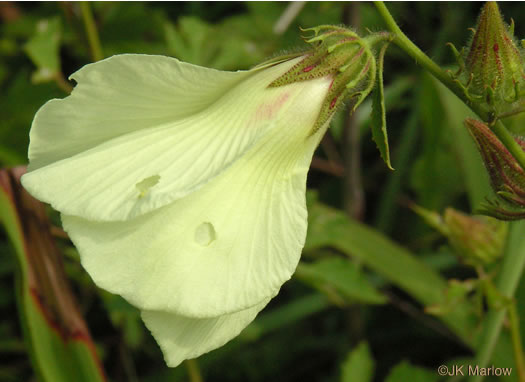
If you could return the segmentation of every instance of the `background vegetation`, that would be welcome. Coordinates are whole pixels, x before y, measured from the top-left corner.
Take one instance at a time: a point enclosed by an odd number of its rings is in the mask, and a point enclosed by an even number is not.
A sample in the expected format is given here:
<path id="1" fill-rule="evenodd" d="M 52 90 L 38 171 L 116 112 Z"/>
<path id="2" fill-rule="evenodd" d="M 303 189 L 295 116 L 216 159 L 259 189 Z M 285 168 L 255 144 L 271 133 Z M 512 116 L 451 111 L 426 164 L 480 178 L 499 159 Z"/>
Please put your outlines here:
<path id="1" fill-rule="evenodd" d="M 491 191 L 477 152 L 461 121 L 472 114 L 462 103 L 393 45 L 386 54 L 385 72 L 387 116 L 394 172 L 388 171 L 369 135 L 371 103 L 366 102 L 351 119 L 340 112 L 317 152 L 309 177 L 309 233 L 302 261 L 294 278 L 284 285 L 279 295 L 237 339 L 195 361 L 171 370 L 165 366 L 160 350 L 141 322 L 138 312 L 121 298 L 97 289 L 79 264 L 78 255 L 67 238 L 57 238 L 67 274 L 110 381 L 270 381 L 348 381 L 429 382 L 441 380 L 436 370 L 440 364 L 472 364 L 490 305 L 477 285 L 453 283 L 479 277 L 472 267 L 466 265 L 443 237 L 407 207 L 413 204 L 441 213 L 449 206 L 470 214 Z M 363 33 L 386 29 L 372 3 L 307 3 L 285 24 L 287 3 L 263 2 L 216 3 L 92 3 L 83 12 L 81 3 L 18 3 L 0 2 L 0 168 L 27 164 L 28 133 L 34 113 L 49 99 L 64 97 L 73 85 L 66 78 L 98 55 L 90 46 L 86 17 L 91 11 L 104 57 L 122 53 L 165 54 L 195 64 L 227 70 L 246 69 L 281 51 L 303 47 L 298 27 L 346 23 Z M 387 4 L 407 35 L 439 64 L 454 65 L 453 57 L 444 45 L 449 41 L 460 47 L 468 43 L 481 3 L 426 3 Z M 18 316 L 16 286 L 20 288 L 20 264 L 4 230 L 0 235 L 0 382 L 36 380 Z M 504 327 L 491 363 L 499 367 L 515 367 L 508 327 Z M 525 36 L 525 10 L 522 4 L 501 3 L 502 13 L 516 22 L 516 36 Z M 520 317 L 525 317 L 525 281 L 521 280 L 515 296 Z M 514 240 L 512 249 L 525 254 L 525 241 Z M 516 132 L 525 133 L 525 125 L 518 117 L 513 124 Z M 524 238 L 524 224 L 512 227 Z M 48 211 L 53 222 L 60 224 L 55 212 Z M 498 272 L 498 262 L 489 266 L 489 272 Z M 516 371 L 504 381 L 519 380 Z M 525 332 L 525 320 L 520 320 L 521 332 Z"/>

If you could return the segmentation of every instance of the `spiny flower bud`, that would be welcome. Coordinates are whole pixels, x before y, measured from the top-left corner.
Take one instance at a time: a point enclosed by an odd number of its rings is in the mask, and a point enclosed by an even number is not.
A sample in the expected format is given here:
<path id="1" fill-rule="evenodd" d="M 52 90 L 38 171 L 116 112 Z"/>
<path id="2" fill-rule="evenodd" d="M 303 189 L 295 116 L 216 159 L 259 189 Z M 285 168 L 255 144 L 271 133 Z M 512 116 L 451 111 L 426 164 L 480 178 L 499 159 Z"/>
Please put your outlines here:
<path id="1" fill-rule="evenodd" d="M 356 97 L 353 107 L 353 111 L 373 89 L 376 72 L 376 64 L 375 57 L 370 48 L 368 40 L 360 37 L 353 31 L 340 27 L 327 25 L 303 30 L 314 32 L 315 36 L 305 41 L 313 45 L 313 49 L 305 58 L 295 65 L 291 69 L 271 83 L 269 87 L 277 87 L 297 82 L 305 81 L 328 76 L 333 79 L 326 97 L 313 130 L 312 134 L 323 126 L 330 118 L 339 106 L 347 100 Z"/>
<path id="2" fill-rule="evenodd" d="M 496 2 L 487 2 L 480 14 L 477 26 L 469 47 L 465 63 L 467 73 L 472 79 L 469 90 L 473 95 L 486 96 L 488 102 L 515 102 L 525 90 L 525 80 L 524 61 L 520 51 L 513 40 L 512 32 L 513 28 L 509 28 L 504 22 Z"/>
<path id="3" fill-rule="evenodd" d="M 500 198 L 501 203 L 509 209 L 506 209 L 497 201 L 483 207 L 483 213 L 506 220 L 515 220 L 525 218 L 525 171 L 507 149 L 485 123 L 469 118 L 465 119 L 465 125 L 474 139 L 482 157 L 483 162 L 488 172 L 492 188 Z M 516 142 L 525 150 L 525 141 L 521 138 L 515 138 Z"/>

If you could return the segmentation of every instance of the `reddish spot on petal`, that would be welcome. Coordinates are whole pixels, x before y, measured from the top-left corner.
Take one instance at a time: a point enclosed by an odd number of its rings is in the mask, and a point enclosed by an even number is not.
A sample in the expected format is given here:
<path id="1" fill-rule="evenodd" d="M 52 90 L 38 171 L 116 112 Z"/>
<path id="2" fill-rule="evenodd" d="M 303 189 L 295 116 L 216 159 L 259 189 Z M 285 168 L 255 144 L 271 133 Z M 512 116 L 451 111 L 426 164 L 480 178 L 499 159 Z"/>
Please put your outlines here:
<path id="1" fill-rule="evenodd" d="M 330 90 L 332 88 L 334 81 L 334 80 L 333 78 L 329 86 L 328 90 Z"/>
<path id="2" fill-rule="evenodd" d="M 337 101 L 337 98 L 339 97 L 334 97 L 331 102 L 330 105 L 330 109 L 332 109 L 335 105 Z"/>
<path id="3" fill-rule="evenodd" d="M 284 93 L 279 95 L 276 99 L 270 102 L 259 105 L 256 111 L 255 118 L 257 120 L 268 120 L 274 118 L 277 113 L 284 104 L 288 99 L 291 95 L 288 93 Z"/>
<path id="4" fill-rule="evenodd" d="M 311 65 L 312 66 L 309 66 L 303 69 L 303 72 L 308 72 L 312 70 L 315 66 Z"/>
<path id="5" fill-rule="evenodd" d="M 499 47 L 497 43 L 496 42 L 493 46 L 493 48 L 494 52 L 498 52 L 499 51 Z"/>

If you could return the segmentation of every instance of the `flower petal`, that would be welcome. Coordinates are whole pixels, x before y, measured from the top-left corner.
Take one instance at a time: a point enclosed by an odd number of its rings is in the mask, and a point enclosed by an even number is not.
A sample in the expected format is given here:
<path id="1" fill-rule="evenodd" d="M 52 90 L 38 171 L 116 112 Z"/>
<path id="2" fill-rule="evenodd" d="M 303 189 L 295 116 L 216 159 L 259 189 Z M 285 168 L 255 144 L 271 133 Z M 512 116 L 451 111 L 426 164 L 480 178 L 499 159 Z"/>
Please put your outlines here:
<path id="1" fill-rule="evenodd" d="M 114 56 L 85 66 L 69 77 L 78 83 L 69 97 L 52 100 L 42 107 L 35 117 L 30 134 L 31 143 L 29 151 L 30 171 L 83 152 L 113 138 L 146 128 L 159 126 L 182 119 L 201 111 L 213 103 L 238 83 L 250 75 L 250 72 L 225 72 L 184 63 L 170 57 L 132 54 Z"/>
<path id="2" fill-rule="evenodd" d="M 23 177 L 23 184 L 35 197 L 50 204 L 62 213 L 100 221 L 118 221 L 135 217 L 156 209 L 195 191 L 225 169 L 252 146 L 270 128 L 273 109 L 283 108 L 288 101 L 280 89 L 265 89 L 268 84 L 297 61 L 295 60 L 260 71 L 246 79 L 246 73 L 221 72 L 180 63 L 174 59 L 146 57 L 159 67 L 151 67 L 151 82 L 147 85 L 140 80 L 136 85 L 129 85 L 145 56 L 125 56 L 126 60 L 117 57 L 103 61 L 103 66 L 89 65 L 74 76 L 80 81 L 77 89 L 69 99 L 50 101 L 38 114 L 33 125 L 31 141 L 32 171 Z M 170 71 L 180 72 L 180 77 L 172 75 L 161 87 L 160 78 Z M 108 78 L 108 73 L 114 73 L 119 80 Z M 130 93 L 118 94 L 118 86 Z M 194 78 L 195 82 L 188 85 L 188 78 Z M 246 80 L 234 86 L 239 78 Z M 127 63 L 137 61 L 137 67 Z M 204 108 L 205 112 L 195 113 Z"/>
<path id="3" fill-rule="evenodd" d="M 272 128 L 250 150 L 225 171 L 199 190 L 162 208 L 128 221 L 99 223 L 72 216 L 63 216 L 64 227 L 79 250 L 83 265 L 100 287 L 121 295 L 140 308 L 146 310 L 165 310 L 189 317 L 211 317 L 249 308 L 276 294 L 283 282 L 289 279 L 298 262 L 306 234 L 305 183 L 309 162 L 324 129 L 308 137 L 322 102 L 310 102 L 323 97 L 330 84 L 330 79 L 318 79 L 304 83 L 288 85 L 293 91 L 290 110 L 300 110 L 300 113 L 289 113 L 286 109 L 272 120 Z"/>
<path id="4" fill-rule="evenodd" d="M 168 366 L 175 367 L 186 359 L 195 358 L 203 354 L 220 347 L 238 335 L 256 316 L 266 305 L 269 300 L 265 300 L 264 302 L 246 310 L 211 318 L 204 318 L 200 319 L 190 318 L 165 312 L 147 311 L 142 311 L 142 317 L 146 325 L 161 347 L 165 359 Z"/>

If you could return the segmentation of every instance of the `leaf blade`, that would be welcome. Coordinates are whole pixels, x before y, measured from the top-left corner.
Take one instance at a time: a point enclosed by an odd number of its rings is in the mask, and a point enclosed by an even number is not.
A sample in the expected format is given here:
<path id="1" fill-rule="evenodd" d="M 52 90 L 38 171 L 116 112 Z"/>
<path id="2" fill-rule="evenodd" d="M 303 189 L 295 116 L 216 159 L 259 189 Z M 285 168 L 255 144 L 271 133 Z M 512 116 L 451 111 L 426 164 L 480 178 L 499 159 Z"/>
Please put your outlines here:
<path id="1" fill-rule="evenodd" d="M 76 380 L 80 382 L 97 381 L 105 381 L 105 375 L 97 355 L 87 327 L 79 311 L 66 279 L 58 250 L 53 241 L 43 205 L 31 197 L 20 185 L 20 177 L 24 170 L 20 167 L 9 171 L 0 169 L 0 218 L 14 247 L 20 266 L 19 301 L 20 316 L 25 337 L 29 344 L 30 354 L 36 372 L 42 381 L 57 382 Z"/>

